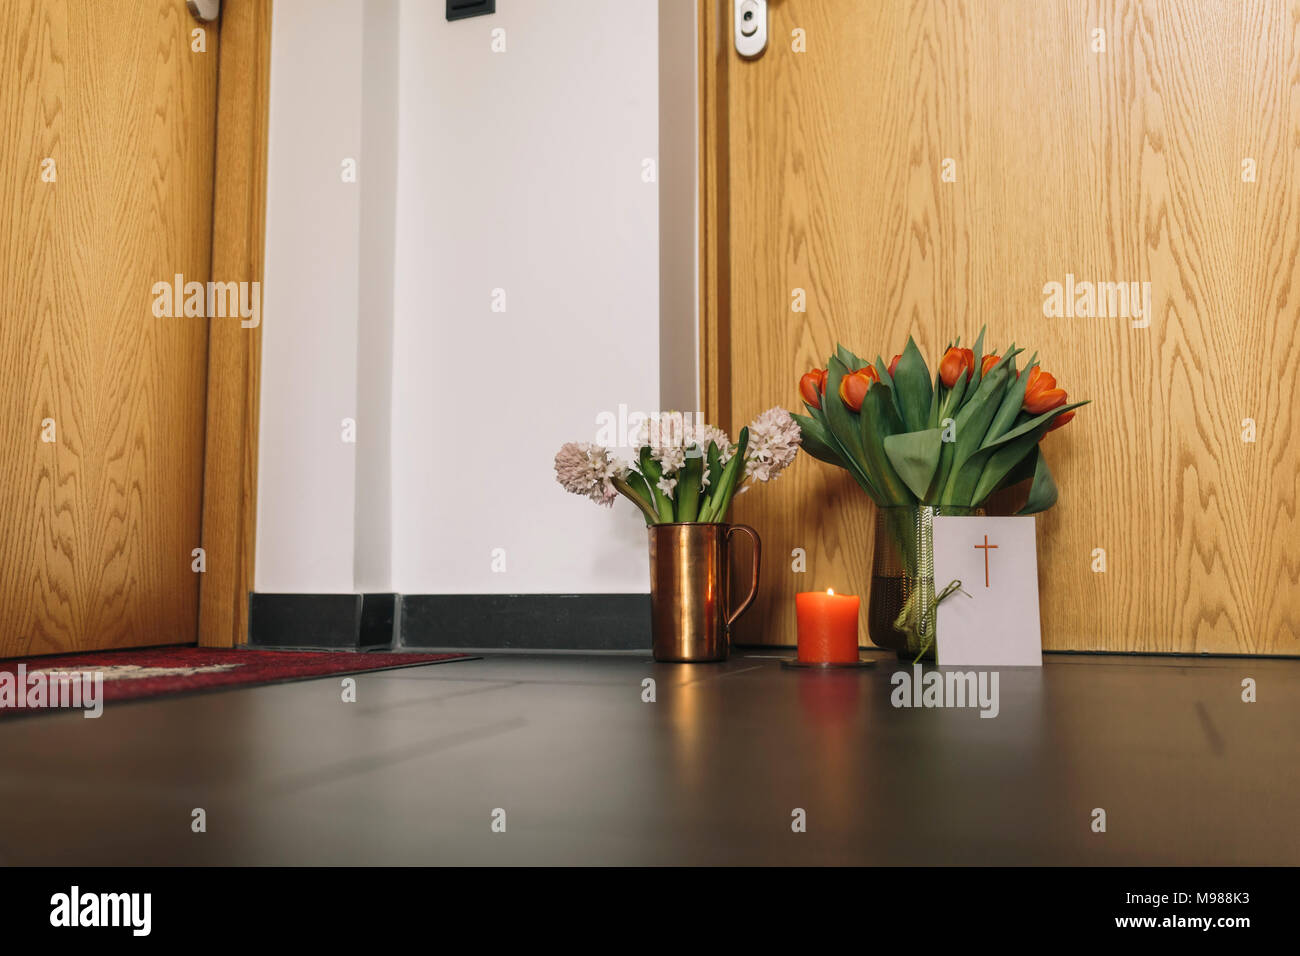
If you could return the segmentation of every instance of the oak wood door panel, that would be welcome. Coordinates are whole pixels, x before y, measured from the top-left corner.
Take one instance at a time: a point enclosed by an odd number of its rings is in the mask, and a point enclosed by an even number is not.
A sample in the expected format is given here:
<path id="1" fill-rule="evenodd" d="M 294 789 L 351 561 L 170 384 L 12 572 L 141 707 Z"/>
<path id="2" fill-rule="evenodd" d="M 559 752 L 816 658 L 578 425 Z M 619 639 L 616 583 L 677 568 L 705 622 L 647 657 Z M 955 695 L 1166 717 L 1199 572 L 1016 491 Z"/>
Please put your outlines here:
<path id="1" fill-rule="evenodd" d="M 1300 540 L 1297 535 L 1297 295 L 1300 284 L 1300 4 L 1293 0 L 1158 2 L 919 0 L 866 4 L 840 0 L 784 0 L 769 4 L 769 48 L 752 62 L 735 55 L 726 20 L 716 67 L 704 66 L 722 127 L 719 224 L 725 231 L 726 268 L 704 266 L 706 334 L 726 368 L 705 375 L 706 411 L 734 429 L 774 403 L 798 409 L 797 379 L 843 342 L 862 354 L 891 356 L 911 333 L 933 364 L 945 342 L 987 326 L 990 345 L 1027 345 L 1075 398 L 1093 398 L 1070 425 L 1046 438 L 1043 446 L 1062 492 L 1059 505 L 1037 519 L 1041 608 L 1045 648 L 1166 652 L 1300 653 Z M 734 518 L 760 529 L 768 556 L 758 605 L 738 624 L 740 642 L 791 644 L 795 637 L 793 593 L 829 587 L 865 596 L 870 582 L 872 506 L 843 473 L 804 457 L 780 482 L 738 499 Z M 1092 282 L 1150 283 L 1150 316 L 1048 317 L 1044 287 L 1068 278 Z M 807 572 L 791 570 L 796 547 L 807 551 Z M 795 288 L 806 293 L 807 312 L 791 311 Z M 805 53 L 791 49 L 795 29 L 804 31 Z"/>
<path id="2" fill-rule="evenodd" d="M 0 656 L 194 641 L 198 585 L 190 551 L 199 546 L 207 328 L 207 319 L 154 317 L 152 285 L 180 274 L 188 281 L 207 282 L 210 262 L 217 25 L 206 24 L 205 52 L 192 50 L 194 22 L 182 0 L 8 0 L 0 17 L 0 113 L 5 127 L 0 152 L 0 449 Z"/>

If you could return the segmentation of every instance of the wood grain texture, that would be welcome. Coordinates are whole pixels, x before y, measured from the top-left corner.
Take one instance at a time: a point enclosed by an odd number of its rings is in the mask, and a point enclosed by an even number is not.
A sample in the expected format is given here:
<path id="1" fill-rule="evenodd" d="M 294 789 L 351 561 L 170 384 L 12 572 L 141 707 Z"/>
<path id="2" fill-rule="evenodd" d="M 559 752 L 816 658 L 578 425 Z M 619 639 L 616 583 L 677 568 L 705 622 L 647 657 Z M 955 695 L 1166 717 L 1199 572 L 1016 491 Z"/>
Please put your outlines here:
<path id="1" fill-rule="evenodd" d="M 728 188 L 730 126 L 726 86 L 727 64 L 733 52 L 730 44 L 731 6 L 729 0 L 697 0 L 699 57 L 699 97 L 700 146 L 699 177 L 699 249 L 701 278 L 699 282 L 700 392 L 701 408 L 710 410 L 709 421 L 721 421 L 730 417 L 731 390 L 730 333 L 729 227 Z"/>
<path id="2" fill-rule="evenodd" d="M 203 510 L 203 540 L 209 567 L 202 580 L 198 642 L 205 646 L 228 647 L 247 642 L 249 593 L 252 589 L 255 551 L 258 407 L 260 379 L 261 327 L 243 328 L 238 321 L 211 324 Z M 223 281 L 261 282 L 263 264 L 270 57 L 271 0 L 230 0 L 223 5 L 221 73 L 218 100 L 218 155 L 215 191 L 212 272 Z"/>
<path id="3" fill-rule="evenodd" d="M 704 391 L 706 411 L 734 429 L 774 403 L 798 409 L 797 379 L 843 342 L 863 354 L 892 356 L 912 333 L 931 362 L 950 338 L 972 339 L 984 323 L 992 346 L 1025 345 L 1072 395 L 1094 401 L 1043 444 L 1062 492 L 1058 506 L 1038 519 L 1043 645 L 1049 649 L 1300 654 L 1300 541 L 1297 524 L 1297 283 L 1300 279 L 1300 7 L 1298 0 L 1114 0 L 914 0 L 870 5 L 841 0 L 782 0 L 770 4 L 769 49 L 753 63 L 730 53 L 713 92 L 724 97 L 730 129 L 726 177 L 730 269 L 703 269 L 703 282 L 723 285 L 710 341 L 728 341 L 730 415 Z M 761 531 L 768 560 L 759 604 L 741 621 L 740 642 L 793 644 L 795 591 L 827 587 L 867 594 L 873 508 L 844 474 L 804 456 L 781 482 L 739 499 L 734 516 Z M 1080 281 L 1151 282 L 1151 326 L 1135 329 L 1127 318 L 1045 317 L 1043 285 L 1069 275 Z M 791 289 L 807 290 L 808 313 L 791 312 Z M 790 553 L 807 550 L 807 573 L 792 573 Z M 807 53 L 790 50 L 794 28 L 806 31 Z M 1095 548 L 1106 549 L 1106 572 L 1092 571 Z M 1257 441 L 1241 440 L 1246 417 L 1257 423 Z M 940 178 L 944 158 L 955 162 L 956 182 Z M 1105 31 L 1106 51 L 1092 50 L 1094 28 Z M 1255 161 L 1256 182 L 1242 181 L 1246 158 Z"/>
<path id="4" fill-rule="evenodd" d="M 207 320 L 154 317 L 152 285 L 177 273 L 205 283 L 209 268 L 216 75 L 216 34 L 209 29 L 207 53 L 190 52 L 191 19 L 182 0 L 9 0 L 0 19 L 0 105 L 5 131 L 0 143 L 0 448 L 0 657 L 194 641 L 199 588 L 190 553 L 199 542 Z M 42 421 L 53 418 L 56 442 L 42 442 Z M 54 159 L 57 181 L 43 182 L 44 159 Z"/>

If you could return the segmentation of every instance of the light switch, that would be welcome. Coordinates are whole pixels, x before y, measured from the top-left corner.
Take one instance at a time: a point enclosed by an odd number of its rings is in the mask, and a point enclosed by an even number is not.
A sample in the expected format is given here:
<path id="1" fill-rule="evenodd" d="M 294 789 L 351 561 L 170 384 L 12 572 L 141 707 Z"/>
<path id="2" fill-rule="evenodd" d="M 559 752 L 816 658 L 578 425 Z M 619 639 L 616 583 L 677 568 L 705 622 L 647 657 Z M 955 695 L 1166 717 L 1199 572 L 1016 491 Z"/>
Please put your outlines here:
<path id="1" fill-rule="evenodd" d="M 451 21 L 482 15 L 495 13 L 495 0 L 446 0 L 446 20 Z"/>

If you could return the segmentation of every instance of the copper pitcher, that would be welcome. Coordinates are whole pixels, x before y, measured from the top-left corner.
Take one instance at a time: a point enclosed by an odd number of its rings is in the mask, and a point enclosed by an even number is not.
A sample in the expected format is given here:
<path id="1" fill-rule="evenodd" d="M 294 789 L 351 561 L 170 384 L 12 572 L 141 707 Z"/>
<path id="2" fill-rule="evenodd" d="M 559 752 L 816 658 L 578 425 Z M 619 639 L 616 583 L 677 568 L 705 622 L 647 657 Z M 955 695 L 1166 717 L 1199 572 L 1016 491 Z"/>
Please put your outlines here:
<path id="1" fill-rule="evenodd" d="M 758 587 L 761 543 L 754 529 L 744 524 L 692 523 L 653 524 L 648 529 L 650 561 L 651 613 L 654 660 L 666 662 L 725 661 L 729 651 L 729 628 L 753 601 Z M 748 594 L 730 614 L 725 609 L 731 593 L 729 543 L 733 534 L 739 532 L 749 536 L 753 546 L 751 580 Z"/>

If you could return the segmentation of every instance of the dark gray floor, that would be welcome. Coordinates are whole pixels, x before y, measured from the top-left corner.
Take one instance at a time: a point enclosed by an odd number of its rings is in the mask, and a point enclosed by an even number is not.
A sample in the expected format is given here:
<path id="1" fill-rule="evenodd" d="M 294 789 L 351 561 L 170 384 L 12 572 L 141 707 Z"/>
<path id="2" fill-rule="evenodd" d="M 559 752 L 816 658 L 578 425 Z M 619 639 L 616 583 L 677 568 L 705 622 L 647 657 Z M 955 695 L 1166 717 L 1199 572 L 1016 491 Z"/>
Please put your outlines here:
<path id="1" fill-rule="evenodd" d="M 882 654 L 874 671 L 793 672 L 751 650 L 722 665 L 661 665 L 640 656 L 506 655 L 357 676 L 358 703 L 342 703 L 339 678 L 110 706 L 99 721 L 69 713 L 0 720 L 0 864 L 500 864 L 841 863 L 904 864 L 1300 864 L 1300 660 L 1050 657 L 1044 668 L 1000 671 L 1000 716 L 981 720 L 976 710 L 894 709 L 889 676 L 902 665 Z M 1258 681 L 1258 703 L 1241 702 L 1242 678 Z M 191 810 L 207 811 L 207 833 L 191 833 Z M 807 833 L 791 832 L 793 809 L 807 811 Z M 1107 833 L 1092 832 L 1092 810 L 1107 812 Z M 645 677 L 656 680 L 656 703 L 641 701 Z M 506 833 L 490 830 L 495 808 L 506 810 Z"/>

